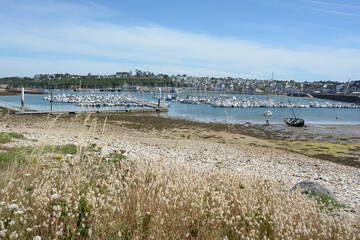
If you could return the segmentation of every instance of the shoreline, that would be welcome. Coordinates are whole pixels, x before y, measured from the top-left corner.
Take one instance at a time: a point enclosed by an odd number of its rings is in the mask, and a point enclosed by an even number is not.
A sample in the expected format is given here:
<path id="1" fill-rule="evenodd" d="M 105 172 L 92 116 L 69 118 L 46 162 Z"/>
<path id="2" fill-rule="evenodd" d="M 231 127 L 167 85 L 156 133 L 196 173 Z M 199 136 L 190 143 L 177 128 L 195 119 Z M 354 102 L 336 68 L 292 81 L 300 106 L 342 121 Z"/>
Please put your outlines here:
<path id="1" fill-rule="evenodd" d="M 213 121 L 202 121 L 191 118 L 180 117 L 176 116 L 163 116 L 161 117 L 167 118 L 171 118 L 175 120 L 178 119 L 191 121 L 205 123 L 211 123 L 229 124 L 248 125 L 266 125 L 266 120 L 265 118 L 263 122 L 257 122 L 243 121 L 238 123 L 236 122 Z M 360 122 L 348 123 L 341 122 L 341 123 L 334 121 L 336 122 L 307 122 L 304 124 L 308 126 L 311 125 L 335 125 L 356 126 L 360 126 Z M 270 120 L 270 125 L 286 125 L 283 121 L 279 122 L 273 122 L 273 124 Z"/>
<path id="2" fill-rule="evenodd" d="M 135 116 L 130 114 L 117 115 L 113 114 L 91 115 L 82 114 L 76 115 L 63 115 L 21 116 L 9 114 L 1 114 L 1 131 L 22 133 L 30 139 L 37 139 L 38 143 L 30 140 L 30 144 L 77 144 L 83 138 L 90 142 L 102 147 L 102 151 L 108 154 L 116 150 L 123 150 L 130 159 L 137 160 L 166 158 L 173 161 L 185 162 L 200 168 L 224 168 L 231 169 L 236 174 L 261 176 L 267 179 L 283 182 L 289 189 L 298 182 L 304 180 L 310 180 L 318 182 L 334 192 L 339 201 L 350 207 L 350 211 L 354 211 L 356 216 L 360 211 L 360 168 L 346 164 L 340 164 L 313 158 L 292 150 L 283 143 L 286 139 L 276 140 L 263 139 L 257 136 L 254 126 L 249 127 L 227 124 L 210 124 L 150 116 Z M 335 137 L 337 129 L 331 129 L 335 134 L 331 134 L 333 141 L 342 142 L 341 145 L 349 145 L 351 141 L 359 142 L 358 138 L 343 139 Z M 6 147 L 21 146 L 21 141 L 7 144 Z M 300 129 L 289 128 L 291 136 Z M 275 133 L 279 131 L 275 128 L 270 128 Z M 355 132 L 348 128 L 347 133 Z M 261 131 L 265 126 L 259 126 Z M 349 126 L 343 126 L 344 130 Z M 83 134 L 84 130 L 88 134 Z M 283 135 L 279 133 L 279 137 Z"/>
<path id="3" fill-rule="evenodd" d="M 200 122 L 179 118 L 175 118 L 165 117 L 158 113 L 148 113 L 144 114 L 136 113 L 127 113 L 121 114 L 105 113 L 90 114 L 91 118 L 94 118 L 102 122 L 106 121 L 113 127 L 124 127 L 129 129 L 129 131 L 138 131 L 147 134 L 149 133 L 160 132 L 164 134 L 169 138 L 188 139 L 195 139 L 229 143 L 230 144 L 245 144 L 238 139 L 239 135 L 257 139 L 253 142 L 261 141 L 261 143 L 256 145 L 262 146 L 274 149 L 279 149 L 300 154 L 306 156 L 333 162 L 344 165 L 360 168 L 360 125 L 349 125 L 317 124 L 302 128 L 289 127 L 285 124 L 272 124 L 269 126 L 262 124 L 249 124 L 209 123 Z M 26 122 L 26 126 L 31 126 L 36 122 L 40 122 L 49 118 L 67 119 L 71 119 L 75 116 L 71 114 L 48 114 L 32 116 L 27 115 L 17 116 L 11 114 L 8 118 L 17 123 Z M 88 113 L 75 114 L 81 116 L 86 116 Z M 18 127 L 21 124 L 13 124 Z"/>

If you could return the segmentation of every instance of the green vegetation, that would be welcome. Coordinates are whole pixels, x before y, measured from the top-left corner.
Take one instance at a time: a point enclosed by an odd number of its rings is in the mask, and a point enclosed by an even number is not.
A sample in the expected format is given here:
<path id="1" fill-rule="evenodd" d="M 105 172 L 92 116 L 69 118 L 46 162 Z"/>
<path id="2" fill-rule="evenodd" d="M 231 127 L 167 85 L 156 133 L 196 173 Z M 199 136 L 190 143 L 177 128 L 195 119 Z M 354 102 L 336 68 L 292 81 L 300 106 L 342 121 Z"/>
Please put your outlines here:
<path id="1" fill-rule="evenodd" d="M 346 144 L 334 143 L 322 142 L 300 141 L 273 140 L 270 141 L 280 146 L 279 147 L 288 149 L 289 150 L 298 153 L 312 157 L 333 161 L 337 161 L 341 162 L 348 161 L 351 165 L 352 160 L 360 157 L 360 144 Z"/>
<path id="2" fill-rule="evenodd" d="M 303 152 L 303 154 L 305 149 L 306 149 L 306 154 L 312 156 L 318 154 L 324 154 L 333 155 L 335 156 L 344 153 L 344 154 L 349 153 L 353 154 L 352 153 L 356 151 L 357 151 L 360 146 L 360 144 L 345 144 L 335 143 L 321 142 L 299 141 L 292 141 L 276 140 L 271 141 L 280 145 L 285 145 L 290 146 L 296 151 Z"/>
<path id="3" fill-rule="evenodd" d="M 89 214 L 90 213 L 92 208 L 89 204 L 87 200 L 83 197 L 81 197 L 79 203 L 79 212 L 77 222 L 77 227 L 82 237 L 84 237 L 88 236 L 89 226 L 88 218 Z"/>
<path id="4" fill-rule="evenodd" d="M 34 147 L 33 146 L 19 147 L 12 148 L 0 153 L 0 166 L 6 165 L 12 162 L 23 163 L 28 163 L 34 160 L 40 156 L 47 154 L 59 154 L 54 158 L 59 160 L 62 159 L 62 155 L 66 155 L 69 154 L 74 155 L 78 153 L 79 149 L 75 144 L 68 144 L 64 145 L 46 145 Z M 98 146 L 91 144 L 93 145 L 86 146 L 81 149 L 81 153 L 92 152 L 100 152 L 102 148 L 96 147 Z M 123 160 L 126 158 L 122 153 L 114 153 L 110 155 L 110 161 L 117 162 Z M 4 142 L 9 139 L 8 135 L 4 135 L 6 136 L 2 138 Z M 11 135 L 21 138 L 21 134 L 20 133 L 18 137 L 14 132 Z"/>
<path id="5" fill-rule="evenodd" d="M 49 153 L 64 154 L 62 155 L 71 154 L 73 155 L 76 154 L 78 150 L 76 145 L 72 144 L 68 144 L 64 145 L 45 145 L 42 151 L 42 154 Z"/>
<path id="6" fill-rule="evenodd" d="M 86 88 L 94 89 L 97 88 L 120 88 L 125 82 L 129 86 L 133 85 L 150 87 L 161 86 L 159 85 L 169 84 L 174 87 L 176 83 L 154 78 L 136 78 L 138 77 L 130 78 L 90 78 L 82 77 L 81 80 L 81 88 L 85 89 Z M 26 88 L 51 89 L 70 89 L 79 88 L 80 79 L 71 79 L 45 80 L 36 80 L 28 78 L 29 79 L 15 79 L 12 81 L 8 82 L 3 79 L 0 79 L 0 83 L 8 84 L 12 87 L 17 88 L 22 86 Z"/>
<path id="7" fill-rule="evenodd" d="M 0 166 L 4 166 L 9 164 L 10 163 L 14 162 L 19 163 L 28 163 L 33 161 L 41 155 L 47 154 L 49 153 L 66 155 L 67 154 L 71 154 L 73 155 L 77 153 L 77 146 L 73 144 L 68 144 L 66 145 L 57 145 L 53 146 L 51 145 L 47 145 L 39 147 L 25 146 L 27 147 L 18 147 L 12 148 L 7 151 L 3 152 L 0 152 Z"/>
<path id="8" fill-rule="evenodd" d="M 31 147 L 19 147 L 17 148 L 13 148 L 8 151 L 4 152 L 0 152 L 0 166 L 4 166 L 9 164 L 10 163 L 22 163 L 29 160 L 29 158 L 28 156 L 32 154 L 33 150 L 33 148 Z"/>
<path id="9" fill-rule="evenodd" d="M 12 138 L 17 139 L 25 140 L 26 139 L 24 135 L 22 134 L 17 133 L 13 132 L 9 132 L 8 135 L 9 136 Z"/>
<path id="10" fill-rule="evenodd" d="M 122 160 L 126 159 L 126 155 L 125 157 L 122 153 L 112 153 L 114 154 L 110 154 L 110 160 L 114 162 L 118 162 Z"/>
<path id="11" fill-rule="evenodd" d="M 11 140 L 12 140 L 10 136 L 9 136 L 5 133 L 1 132 L 3 133 L 0 133 L 0 143 L 4 143 L 11 142 Z"/>
<path id="12" fill-rule="evenodd" d="M 336 209 L 342 208 L 346 208 L 346 206 L 342 204 L 340 204 L 330 197 L 328 195 L 320 193 L 311 193 L 306 195 L 310 198 L 314 198 L 317 202 L 319 206 L 320 209 L 322 210 L 327 209 L 325 210 L 333 211 Z"/>
<path id="13" fill-rule="evenodd" d="M 20 139 L 22 140 L 26 139 L 24 135 L 18 133 L 10 132 L 6 133 L 8 132 L 0 132 L 0 143 L 4 143 L 11 142 L 13 138 L 14 139 Z"/>

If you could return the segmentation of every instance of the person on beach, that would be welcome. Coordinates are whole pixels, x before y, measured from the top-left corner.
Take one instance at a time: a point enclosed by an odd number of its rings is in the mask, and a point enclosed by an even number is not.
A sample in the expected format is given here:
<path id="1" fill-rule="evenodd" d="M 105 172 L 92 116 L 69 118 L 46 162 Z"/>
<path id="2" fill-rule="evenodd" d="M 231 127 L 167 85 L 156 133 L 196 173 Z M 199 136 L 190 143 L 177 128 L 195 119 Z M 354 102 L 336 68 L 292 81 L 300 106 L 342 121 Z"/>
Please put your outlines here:
<path id="1" fill-rule="evenodd" d="M 269 119 L 266 119 L 266 125 L 269 126 Z"/>

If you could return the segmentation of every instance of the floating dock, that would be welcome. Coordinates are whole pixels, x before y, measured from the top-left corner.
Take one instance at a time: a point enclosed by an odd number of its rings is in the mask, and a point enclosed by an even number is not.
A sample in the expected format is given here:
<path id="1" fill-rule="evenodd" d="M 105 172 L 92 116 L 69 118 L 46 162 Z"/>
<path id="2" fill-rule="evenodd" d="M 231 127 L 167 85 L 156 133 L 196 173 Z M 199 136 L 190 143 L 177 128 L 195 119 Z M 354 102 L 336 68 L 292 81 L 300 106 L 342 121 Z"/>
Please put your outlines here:
<path id="1" fill-rule="evenodd" d="M 38 111 L 31 112 L 27 111 L 21 112 L 16 112 L 13 114 L 20 115 L 31 115 L 60 114 L 78 114 L 82 113 L 89 114 L 110 113 L 118 114 L 129 113 L 151 113 L 168 112 L 168 108 L 153 108 L 151 109 L 130 109 L 110 110 L 100 110 L 94 111 L 96 110 L 91 111 L 91 110 L 86 111 L 82 110 L 78 111 Z"/>

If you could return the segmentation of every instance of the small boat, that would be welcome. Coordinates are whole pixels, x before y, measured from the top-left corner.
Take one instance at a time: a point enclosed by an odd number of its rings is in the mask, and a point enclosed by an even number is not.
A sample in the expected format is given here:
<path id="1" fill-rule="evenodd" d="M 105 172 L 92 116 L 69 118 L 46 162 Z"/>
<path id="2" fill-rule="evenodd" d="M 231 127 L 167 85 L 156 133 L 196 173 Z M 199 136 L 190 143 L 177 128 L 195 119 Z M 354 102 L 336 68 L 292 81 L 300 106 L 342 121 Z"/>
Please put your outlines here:
<path id="1" fill-rule="evenodd" d="M 273 115 L 272 114 L 272 112 L 268 110 L 264 112 L 264 115 L 265 117 Z"/>
<path id="2" fill-rule="evenodd" d="M 289 99 L 289 105 L 291 108 L 292 112 L 294 116 L 294 118 L 285 118 L 284 121 L 288 126 L 297 127 L 304 127 L 305 123 L 303 119 L 299 118 L 297 118 L 293 109 L 293 107 Z"/>
<path id="3" fill-rule="evenodd" d="M 288 126 L 299 127 L 303 127 L 305 124 L 303 119 L 299 118 L 285 118 L 284 121 Z"/>

